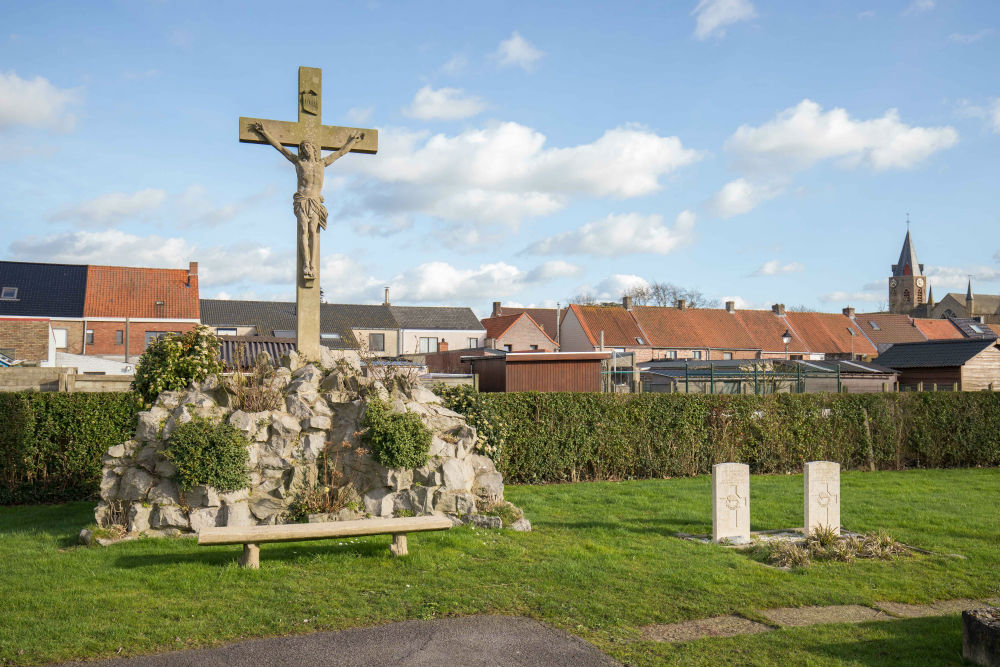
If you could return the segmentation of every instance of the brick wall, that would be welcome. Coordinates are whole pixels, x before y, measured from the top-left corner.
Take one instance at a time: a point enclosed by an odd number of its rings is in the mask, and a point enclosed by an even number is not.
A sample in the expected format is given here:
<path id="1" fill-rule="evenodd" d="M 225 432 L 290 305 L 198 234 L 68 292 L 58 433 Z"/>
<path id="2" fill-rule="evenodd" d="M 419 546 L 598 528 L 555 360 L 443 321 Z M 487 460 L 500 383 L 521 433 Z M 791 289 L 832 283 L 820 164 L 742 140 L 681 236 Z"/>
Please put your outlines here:
<path id="1" fill-rule="evenodd" d="M 94 332 L 93 343 L 88 343 L 86 351 L 88 355 L 125 355 L 125 322 L 93 321 L 87 321 L 87 328 Z M 130 322 L 128 328 L 129 354 L 134 356 L 141 355 L 146 346 L 146 332 L 186 332 L 192 330 L 196 325 L 195 323 L 163 322 Z M 122 338 L 123 342 L 119 344 L 116 336 L 118 331 L 122 331 Z"/>
<path id="2" fill-rule="evenodd" d="M 505 345 L 511 345 L 511 351 L 527 351 L 532 349 L 531 345 L 536 345 L 537 349 L 551 352 L 555 351 L 553 342 L 536 326 L 526 317 L 523 317 L 518 320 L 496 341 L 495 349 L 505 350 Z"/>
<path id="3" fill-rule="evenodd" d="M 82 354 L 83 348 L 83 332 L 84 330 L 82 321 L 68 321 L 52 320 L 51 325 L 53 329 L 65 329 L 67 332 L 67 348 L 58 348 L 58 351 L 74 354 Z"/>
<path id="4" fill-rule="evenodd" d="M 13 352 L 14 358 L 32 362 L 39 362 L 48 360 L 49 321 L 42 319 L 1 319 L 0 324 L 0 348 Z"/>

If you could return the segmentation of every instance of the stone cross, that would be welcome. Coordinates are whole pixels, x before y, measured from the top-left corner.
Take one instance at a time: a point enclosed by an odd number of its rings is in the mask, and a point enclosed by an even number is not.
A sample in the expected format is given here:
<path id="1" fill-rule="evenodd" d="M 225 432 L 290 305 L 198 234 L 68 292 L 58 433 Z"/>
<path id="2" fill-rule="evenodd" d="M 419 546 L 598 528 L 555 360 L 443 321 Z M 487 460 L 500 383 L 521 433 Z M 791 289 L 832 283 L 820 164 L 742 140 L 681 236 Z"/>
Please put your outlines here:
<path id="1" fill-rule="evenodd" d="M 815 461 L 806 463 L 804 467 L 804 534 L 808 535 L 820 527 L 832 527 L 838 536 L 840 532 L 840 466 L 837 462 Z"/>
<path id="2" fill-rule="evenodd" d="M 240 117 L 238 129 L 239 142 L 270 144 L 295 165 L 298 179 L 298 187 L 293 199 L 293 208 L 298 224 L 296 283 L 297 287 L 297 352 L 312 361 L 320 361 L 320 293 L 319 272 L 320 260 L 319 231 L 327 227 L 327 214 L 322 195 L 324 168 L 348 152 L 375 154 L 378 148 L 378 130 L 321 125 L 322 84 L 319 68 L 299 67 L 298 122 L 292 122 Z M 299 148 L 297 156 L 286 150 L 286 146 Z M 321 153 L 323 149 L 336 151 L 324 157 Z"/>
<path id="3" fill-rule="evenodd" d="M 712 482 L 713 500 L 712 504 L 713 516 L 712 538 L 714 543 L 729 540 L 736 543 L 747 543 L 750 538 L 750 516 L 749 465 L 733 463 L 715 464 L 712 469 Z"/>

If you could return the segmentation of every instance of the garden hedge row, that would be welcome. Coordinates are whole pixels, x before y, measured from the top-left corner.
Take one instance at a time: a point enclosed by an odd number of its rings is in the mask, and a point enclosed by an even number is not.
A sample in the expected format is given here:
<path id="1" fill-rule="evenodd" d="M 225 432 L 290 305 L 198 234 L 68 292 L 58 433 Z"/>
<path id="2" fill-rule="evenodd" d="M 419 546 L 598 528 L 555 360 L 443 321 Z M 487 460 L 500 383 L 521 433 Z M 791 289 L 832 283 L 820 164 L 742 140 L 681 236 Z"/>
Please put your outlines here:
<path id="1" fill-rule="evenodd" d="M 804 461 L 833 460 L 848 468 L 872 470 L 924 467 L 1000 466 L 1000 393 L 779 394 L 770 396 L 653 394 L 625 395 L 574 393 L 477 393 L 461 388 L 441 390 L 449 407 L 466 415 L 496 451 L 491 453 L 506 481 L 523 483 L 610 479 L 658 478 L 710 473 L 713 463 L 732 461 L 747 463 L 755 473 L 799 472 Z"/>
<path id="2" fill-rule="evenodd" d="M 0 504 L 55 502 L 96 498 L 101 480 L 101 458 L 108 448 L 131 438 L 135 431 L 141 401 L 134 392 L 122 393 L 0 393 Z"/>

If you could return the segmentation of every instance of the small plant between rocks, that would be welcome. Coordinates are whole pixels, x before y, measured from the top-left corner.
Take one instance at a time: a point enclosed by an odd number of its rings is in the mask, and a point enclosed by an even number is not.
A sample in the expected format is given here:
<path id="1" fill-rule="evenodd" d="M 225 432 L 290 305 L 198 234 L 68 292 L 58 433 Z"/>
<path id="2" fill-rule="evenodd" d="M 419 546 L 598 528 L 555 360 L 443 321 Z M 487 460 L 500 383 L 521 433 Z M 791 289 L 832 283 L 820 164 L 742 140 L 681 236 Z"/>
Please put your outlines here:
<path id="1" fill-rule="evenodd" d="M 428 462 L 432 434 L 417 414 L 411 412 L 399 413 L 391 411 L 389 405 L 381 399 L 371 397 L 368 401 L 363 420 L 363 439 L 376 460 L 382 465 L 388 468 L 418 468 Z"/>
<path id="2" fill-rule="evenodd" d="M 225 379 L 224 386 L 232 401 L 232 406 L 236 409 L 251 413 L 275 410 L 283 403 L 282 386 L 275 381 L 276 371 L 268 354 L 260 353 L 252 362 L 247 358 L 245 345 L 241 344 L 235 352 L 230 376 Z"/>
<path id="3" fill-rule="evenodd" d="M 233 491 L 245 488 L 250 484 L 249 471 L 248 438 L 229 422 L 216 422 L 195 416 L 190 422 L 178 426 L 171 435 L 162 455 L 176 467 L 173 477 L 181 491 L 188 491 L 199 485 L 209 486 L 223 492 Z"/>
<path id="4" fill-rule="evenodd" d="M 336 445 L 329 443 L 317 459 L 317 480 L 314 484 L 306 485 L 289 507 L 287 519 L 293 522 L 305 522 L 312 514 L 336 514 L 346 509 L 356 513 L 363 513 L 363 505 L 362 498 L 368 489 L 362 487 L 360 475 L 356 470 L 353 474 L 344 474 L 342 462 L 344 455 L 350 452 L 359 457 L 369 453 L 362 447 L 353 448 L 349 442 L 344 441 Z"/>
<path id="5" fill-rule="evenodd" d="M 858 559 L 877 560 L 892 560 L 899 556 L 911 554 L 911 549 L 893 538 L 883 531 L 879 531 L 857 535 L 839 535 L 834 529 L 827 527 L 820 527 L 802 540 L 785 540 L 767 541 L 755 536 L 751 545 L 743 550 L 753 559 L 785 569 L 795 569 L 807 567 L 813 562 L 853 562 Z"/>

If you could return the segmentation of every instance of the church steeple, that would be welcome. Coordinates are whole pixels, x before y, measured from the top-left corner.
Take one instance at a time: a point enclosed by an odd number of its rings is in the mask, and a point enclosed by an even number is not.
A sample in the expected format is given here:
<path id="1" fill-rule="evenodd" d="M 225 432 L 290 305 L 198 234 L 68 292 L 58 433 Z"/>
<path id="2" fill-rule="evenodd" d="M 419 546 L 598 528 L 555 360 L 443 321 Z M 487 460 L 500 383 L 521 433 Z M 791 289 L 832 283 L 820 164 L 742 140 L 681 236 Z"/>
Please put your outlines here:
<path id="1" fill-rule="evenodd" d="M 892 266 L 893 276 L 923 275 L 923 265 L 917 263 L 916 254 L 910 233 L 908 228 L 904 241 L 898 263 Z"/>
<path id="2" fill-rule="evenodd" d="M 929 308 L 933 308 L 934 305 L 933 290 L 932 286 L 929 286 L 928 290 L 928 294 L 927 303 Z"/>
<path id="3" fill-rule="evenodd" d="M 911 234 L 908 228 L 897 264 L 892 264 L 892 272 L 889 281 L 889 307 L 891 313 L 911 314 L 914 310 L 926 303 L 926 279 L 924 275 L 924 266 L 918 262 Z"/>
<path id="4" fill-rule="evenodd" d="M 971 275 L 968 282 L 966 298 L 966 303 L 967 317 L 974 317 L 974 296 L 971 283 Z"/>

